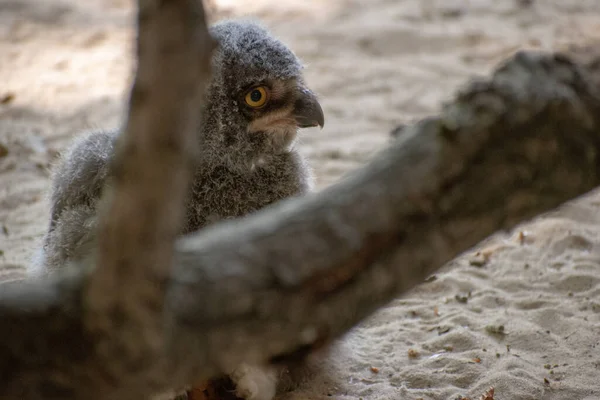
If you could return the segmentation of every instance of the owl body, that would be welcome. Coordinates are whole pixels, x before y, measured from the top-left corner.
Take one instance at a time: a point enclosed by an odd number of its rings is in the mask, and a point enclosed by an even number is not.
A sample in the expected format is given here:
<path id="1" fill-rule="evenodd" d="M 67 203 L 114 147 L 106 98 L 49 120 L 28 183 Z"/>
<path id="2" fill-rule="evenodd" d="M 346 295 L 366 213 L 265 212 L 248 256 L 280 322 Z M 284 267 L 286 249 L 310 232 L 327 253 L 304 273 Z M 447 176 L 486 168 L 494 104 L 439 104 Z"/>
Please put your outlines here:
<path id="1" fill-rule="evenodd" d="M 296 139 L 299 128 L 324 126 L 324 115 L 316 96 L 307 88 L 301 73 L 302 65 L 293 52 L 258 24 L 251 21 L 224 21 L 210 28 L 211 33 L 220 44 L 212 59 L 213 73 L 206 91 L 205 106 L 198 112 L 202 118 L 197 133 L 199 151 L 185 207 L 186 216 L 181 233 L 190 233 L 222 220 L 245 216 L 283 199 L 304 194 L 313 188 L 313 174 L 306 161 L 297 150 Z M 110 184 L 110 167 L 120 130 L 92 132 L 77 138 L 54 168 L 50 196 L 50 221 L 41 247 L 32 264 L 31 274 L 48 273 L 82 259 L 93 253 L 96 236 L 97 212 L 103 189 Z M 243 365 L 234 371 L 225 371 L 237 385 L 237 396 L 250 400 L 269 400 L 274 396 L 279 371 L 266 367 Z"/>
<path id="2" fill-rule="evenodd" d="M 223 166 L 214 167 L 210 169 L 198 169 L 195 175 L 186 208 L 186 221 L 183 233 L 189 233 L 221 220 L 242 217 L 283 199 L 308 193 L 313 187 L 313 176 L 311 170 L 303 157 L 297 151 L 292 151 L 259 160 L 249 166 L 247 171 L 232 171 Z"/>
<path id="3" fill-rule="evenodd" d="M 119 131 L 92 132 L 79 138 L 55 168 L 50 200 L 51 206 L 51 215 L 49 227 L 43 239 L 42 253 L 35 262 L 37 272 L 42 273 L 58 269 L 73 261 L 78 261 L 88 254 L 94 243 L 98 203 L 104 186 L 110 175 L 109 167 Z M 283 199 L 304 194 L 312 190 L 314 181 L 312 171 L 305 159 L 294 148 L 279 154 L 261 157 L 244 168 L 229 169 L 226 165 L 201 165 L 196 168 L 185 205 L 185 220 L 182 227 L 182 234 L 190 233 L 222 220 L 242 217 Z"/>

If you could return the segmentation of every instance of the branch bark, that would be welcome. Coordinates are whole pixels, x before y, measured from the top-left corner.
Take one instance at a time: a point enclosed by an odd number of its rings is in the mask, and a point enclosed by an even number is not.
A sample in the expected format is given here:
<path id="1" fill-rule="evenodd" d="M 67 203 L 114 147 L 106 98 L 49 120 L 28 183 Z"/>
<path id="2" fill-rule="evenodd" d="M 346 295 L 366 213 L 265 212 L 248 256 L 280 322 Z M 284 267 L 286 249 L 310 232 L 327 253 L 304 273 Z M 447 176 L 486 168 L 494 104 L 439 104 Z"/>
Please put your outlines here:
<path id="1" fill-rule="evenodd" d="M 138 5 L 137 69 L 129 103 L 129 112 L 126 126 L 117 143 L 111 182 L 104 188 L 95 260 L 89 260 L 97 268 L 84 268 L 88 273 L 83 290 L 77 290 L 77 334 L 86 339 L 81 345 L 87 350 L 79 356 L 84 358 L 88 370 L 69 369 L 74 376 L 88 373 L 92 388 L 102 388 L 100 398 L 130 398 L 130 394 L 148 395 L 153 390 L 139 378 L 146 377 L 154 362 L 164 354 L 164 309 L 167 277 L 170 273 L 174 241 L 181 230 L 184 213 L 184 203 L 197 151 L 197 130 L 204 92 L 209 79 L 212 54 L 215 44 L 208 31 L 201 0 L 139 0 Z M 69 334 L 62 338 L 71 345 Z M 127 386 L 129 393 L 120 390 Z M 61 392 L 54 386 L 51 391 Z M 113 385 L 117 377 L 120 384 Z"/>
<path id="2" fill-rule="evenodd" d="M 184 205 L 198 144 L 196 135 L 204 91 L 210 76 L 210 62 L 214 45 L 206 25 L 202 3 L 196 0 L 140 0 L 138 10 L 137 71 L 131 94 L 129 114 L 124 134 L 118 140 L 113 166 L 113 180 L 106 188 L 103 198 L 105 205 L 100 211 L 96 268 L 87 282 L 86 305 L 86 321 L 89 330 L 104 339 L 98 342 L 98 353 L 112 361 L 113 375 L 130 374 L 141 361 L 148 358 L 147 352 L 159 352 L 163 344 L 162 318 L 165 292 L 164 277 L 169 275 L 174 241 L 180 231 L 183 220 Z"/>
<path id="3" fill-rule="evenodd" d="M 172 276 L 167 279 L 169 244 L 161 242 L 160 259 L 149 259 L 143 254 L 125 252 L 135 267 L 124 276 L 136 287 L 131 301 L 121 294 L 114 303 L 99 301 L 115 295 L 115 288 L 123 287 L 115 267 L 122 259 L 105 257 L 91 276 L 79 267 L 47 280 L 5 284 L 0 291 L 0 398 L 5 399 L 70 399 L 131 398 L 210 377 L 243 362 L 277 362 L 305 352 L 339 336 L 388 301 L 422 281 L 427 275 L 498 229 L 506 229 L 588 191 L 600 184 L 600 94 L 584 69 L 563 56 L 521 52 L 498 69 L 491 79 L 473 82 L 436 116 L 407 129 L 396 143 L 385 150 L 365 168 L 320 193 L 305 198 L 287 200 L 241 220 L 221 224 L 177 241 Z M 150 340 L 127 335 L 140 328 L 159 329 L 163 323 L 166 347 L 158 346 L 165 353 L 157 355 Z M 175 199 L 163 222 L 163 234 L 152 233 L 153 240 L 169 242 L 178 213 Z M 110 313 L 100 329 L 115 329 L 122 334 L 104 336 L 84 322 L 117 308 L 125 313 Z M 135 243 L 151 225 L 140 226 L 129 238 L 140 252 L 149 250 Z M 101 252 L 126 251 L 114 245 L 101 248 Z M 161 299 L 165 287 L 168 291 L 163 316 Z M 145 299 L 153 299 L 147 311 L 142 308 Z M 181 6 L 192 4 L 183 1 L 165 2 Z M 186 25 L 194 22 L 176 13 Z M 155 267 L 143 269 L 142 259 Z M 108 278 L 97 275 L 104 268 Z M 125 347 L 124 354 L 114 351 Z"/>
<path id="4" fill-rule="evenodd" d="M 311 198 L 290 201 L 268 208 L 240 222 L 223 224 L 179 241 L 176 253 L 177 261 L 169 299 L 169 313 L 176 316 L 178 355 L 213 361 L 202 364 L 209 375 L 209 367 L 226 369 L 242 361 L 278 360 L 339 336 L 388 301 L 423 281 L 431 272 L 497 230 L 506 229 L 596 187 L 600 181 L 600 92 L 582 68 L 562 55 L 520 53 L 500 67 L 491 79 L 472 82 L 436 118 L 429 118 L 403 132 L 402 139 L 384 151 L 369 166 Z"/>

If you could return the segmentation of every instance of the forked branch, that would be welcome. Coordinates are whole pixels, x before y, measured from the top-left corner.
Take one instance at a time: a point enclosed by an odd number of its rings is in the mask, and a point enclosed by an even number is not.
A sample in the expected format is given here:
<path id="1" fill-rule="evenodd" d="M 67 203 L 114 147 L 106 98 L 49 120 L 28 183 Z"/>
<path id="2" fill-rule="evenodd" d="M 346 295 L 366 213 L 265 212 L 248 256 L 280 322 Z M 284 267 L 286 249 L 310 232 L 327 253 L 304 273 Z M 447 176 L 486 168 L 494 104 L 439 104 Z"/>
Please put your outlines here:
<path id="1" fill-rule="evenodd" d="M 149 137 L 134 134 L 138 126 L 156 133 L 155 140 L 165 140 L 172 154 L 183 153 L 187 130 L 197 122 L 189 107 L 199 98 L 192 94 L 177 98 L 175 89 L 163 83 L 153 86 L 156 94 L 165 91 L 165 99 L 183 102 L 180 114 L 172 107 L 156 109 L 162 101 L 138 101 L 132 96 L 128 132 L 122 148 L 139 154 L 133 166 L 122 149 L 120 179 L 107 203 L 114 207 L 105 216 L 98 268 L 73 268 L 48 280 L 5 284 L 0 291 L 0 399 L 129 399 L 208 378 L 244 361 L 273 362 L 308 351 L 340 335 L 387 302 L 422 281 L 431 272 L 497 230 L 510 227 L 591 190 L 600 184 L 600 95 L 584 69 L 563 56 L 521 52 L 498 69 L 490 79 L 473 82 L 436 116 L 405 130 L 399 140 L 376 157 L 368 166 L 320 193 L 301 199 L 287 200 L 241 220 L 221 224 L 177 241 L 171 272 L 171 244 L 181 210 L 181 193 L 186 184 L 186 163 L 170 159 L 166 172 L 145 165 L 155 146 Z M 153 11 L 140 20 L 166 22 L 141 24 L 156 34 L 140 35 L 140 45 L 150 37 L 174 47 L 169 57 L 146 58 L 140 52 L 138 81 L 168 79 L 159 74 L 142 75 L 142 65 L 151 61 L 159 69 L 193 60 L 191 36 L 200 20 L 185 13 L 195 2 L 180 0 L 155 0 Z M 153 116 L 152 110 L 172 114 L 178 133 L 159 122 L 149 127 L 141 115 Z M 148 185 L 148 173 L 157 173 L 169 196 Z M 202 87 L 200 72 L 176 79 L 176 83 L 195 82 L 194 88 Z M 115 207 L 121 202 L 128 206 L 139 200 L 141 209 Z M 111 240 L 109 235 L 121 235 L 121 242 Z M 172 12 L 155 13 L 164 6 Z M 176 19 L 178 26 L 165 23 Z M 156 214 L 146 215 L 151 206 Z M 141 239 L 154 245 L 149 249 Z"/>
<path id="2" fill-rule="evenodd" d="M 585 70 L 562 55 L 521 52 L 501 66 L 491 78 L 470 83 L 439 115 L 407 129 L 397 142 L 383 152 L 365 168 L 319 194 L 303 200 L 289 200 L 240 221 L 219 225 L 179 241 L 169 306 L 176 318 L 178 361 L 184 352 L 193 360 L 205 358 L 205 369 L 234 365 L 243 360 L 277 360 L 286 354 L 302 351 L 336 337 L 396 296 L 423 281 L 431 272 L 497 230 L 506 229 L 588 191 L 600 184 L 600 91 L 589 79 Z"/>

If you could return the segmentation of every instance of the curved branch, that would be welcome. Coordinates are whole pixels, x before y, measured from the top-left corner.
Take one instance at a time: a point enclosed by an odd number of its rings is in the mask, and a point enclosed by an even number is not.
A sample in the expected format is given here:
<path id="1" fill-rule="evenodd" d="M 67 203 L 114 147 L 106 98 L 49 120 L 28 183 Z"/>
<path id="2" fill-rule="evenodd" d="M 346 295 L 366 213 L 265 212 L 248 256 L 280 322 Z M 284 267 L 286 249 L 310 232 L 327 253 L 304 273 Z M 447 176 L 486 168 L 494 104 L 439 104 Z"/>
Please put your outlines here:
<path id="1" fill-rule="evenodd" d="M 148 382 L 140 382 L 140 376 L 145 378 L 164 353 L 164 331 L 165 277 L 170 274 L 174 241 L 181 229 L 187 192 L 197 148 L 197 130 L 204 92 L 210 76 L 212 53 L 216 45 L 208 31 L 202 0 L 138 0 L 137 20 L 137 69 L 130 97 L 127 124 L 117 143 L 110 183 L 105 187 L 99 212 L 98 240 L 95 256 L 65 286 L 64 277 L 14 290 L 7 286 L 0 314 L 7 324 L 2 326 L 4 332 L 36 332 L 36 322 L 43 329 L 40 337 L 23 336 L 19 346 L 3 348 L 5 363 L 15 358 L 15 368 L 6 369 L 7 384 L 1 390 L 18 398 L 78 398 L 83 396 L 114 399 L 135 397 L 155 392 Z M 40 356 L 46 365 L 35 364 L 42 376 L 37 378 L 20 369 L 22 361 L 17 354 L 26 355 L 25 350 Z M 50 359 L 43 359 L 54 351 L 62 351 Z M 46 384 L 34 385 L 28 378 L 38 382 L 47 380 Z M 20 304 L 28 307 L 14 309 Z"/>
<path id="2" fill-rule="evenodd" d="M 114 387 L 128 394 L 147 393 L 139 385 L 156 383 L 154 390 L 208 378 L 243 361 L 278 361 L 309 350 L 342 334 L 382 305 L 422 281 L 431 272 L 498 229 L 504 229 L 591 190 L 600 183 L 600 95 L 583 70 L 563 56 L 521 52 L 497 70 L 492 79 L 474 82 L 446 106 L 439 117 L 427 119 L 403 132 L 402 139 L 384 151 L 365 168 L 324 191 L 303 199 L 287 200 L 241 220 L 220 224 L 178 241 L 175 251 L 175 268 L 168 283 L 166 332 L 169 345 L 165 350 L 168 363 L 145 359 L 154 369 L 143 368 L 136 382 L 111 374 L 104 376 L 106 358 L 94 358 L 96 339 L 81 323 L 88 311 L 82 305 L 84 275 L 58 276 L 48 281 L 5 284 L 0 292 L 0 397 L 4 399 L 47 398 L 76 399 L 102 398 Z M 135 336 L 128 345 L 135 349 Z"/>
<path id="3" fill-rule="evenodd" d="M 491 79 L 474 82 L 445 107 L 439 117 L 427 119 L 402 133 L 402 140 L 389 147 L 365 168 L 311 198 L 289 200 L 237 222 L 219 225 L 177 243 L 177 266 L 170 289 L 170 313 L 176 315 L 176 361 L 185 353 L 189 358 L 207 360 L 201 364 L 210 374 L 210 369 L 228 369 L 242 361 L 278 360 L 335 338 L 399 294 L 422 282 L 431 272 L 497 230 L 506 229 L 596 187 L 600 181 L 600 94 L 582 69 L 564 56 L 521 52 L 498 69 Z"/>
<path id="4" fill-rule="evenodd" d="M 96 269 L 92 272 L 87 285 L 86 299 L 88 328 L 107 340 L 98 343 L 100 354 L 113 362 L 113 375 L 126 374 L 139 367 L 140 361 L 149 358 L 148 352 L 162 351 L 162 319 L 165 292 L 164 277 L 170 273 L 173 245 L 183 223 L 184 203 L 192 173 L 193 163 L 197 150 L 197 130 L 204 91 L 210 76 L 210 63 L 214 45 L 206 25 L 202 2 L 195 0 L 144 0 L 139 2 L 137 51 L 138 67 L 132 90 L 127 125 L 117 143 L 112 178 L 103 196 L 104 207 L 100 210 Z"/>

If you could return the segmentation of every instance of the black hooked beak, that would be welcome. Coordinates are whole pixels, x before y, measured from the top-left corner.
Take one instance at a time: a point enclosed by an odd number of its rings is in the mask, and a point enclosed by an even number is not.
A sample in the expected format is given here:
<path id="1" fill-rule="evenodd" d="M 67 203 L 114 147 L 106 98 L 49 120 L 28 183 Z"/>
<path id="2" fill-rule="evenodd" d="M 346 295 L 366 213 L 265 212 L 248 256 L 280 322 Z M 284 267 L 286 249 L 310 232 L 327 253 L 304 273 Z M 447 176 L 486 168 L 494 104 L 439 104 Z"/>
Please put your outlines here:
<path id="1" fill-rule="evenodd" d="M 309 90 L 303 87 L 299 88 L 300 94 L 295 103 L 293 114 L 296 122 L 299 128 L 315 127 L 319 126 L 323 129 L 324 123 L 324 114 L 320 104 L 317 99 L 315 94 Z"/>

